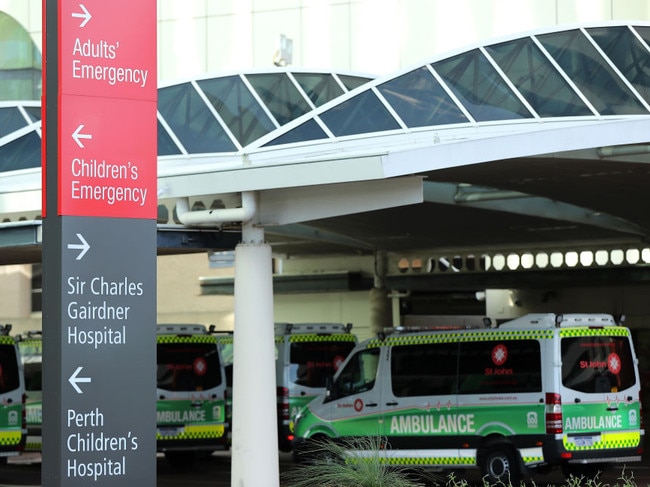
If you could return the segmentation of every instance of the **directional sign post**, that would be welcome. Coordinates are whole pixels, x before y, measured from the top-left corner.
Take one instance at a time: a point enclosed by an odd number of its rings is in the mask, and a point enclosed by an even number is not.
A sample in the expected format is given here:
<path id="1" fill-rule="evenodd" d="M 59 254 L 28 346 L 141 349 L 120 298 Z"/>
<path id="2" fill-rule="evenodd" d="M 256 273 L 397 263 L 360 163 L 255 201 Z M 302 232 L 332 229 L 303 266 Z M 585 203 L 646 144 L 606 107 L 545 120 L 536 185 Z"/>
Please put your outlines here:
<path id="1" fill-rule="evenodd" d="M 156 292 L 156 143 L 157 135 L 156 112 L 156 0 L 80 0 L 44 0 L 44 108 L 43 263 L 44 271 L 43 314 L 43 452 L 42 485 L 46 487 L 98 485 L 154 487 L 156 483 L 155 458 Z"/>

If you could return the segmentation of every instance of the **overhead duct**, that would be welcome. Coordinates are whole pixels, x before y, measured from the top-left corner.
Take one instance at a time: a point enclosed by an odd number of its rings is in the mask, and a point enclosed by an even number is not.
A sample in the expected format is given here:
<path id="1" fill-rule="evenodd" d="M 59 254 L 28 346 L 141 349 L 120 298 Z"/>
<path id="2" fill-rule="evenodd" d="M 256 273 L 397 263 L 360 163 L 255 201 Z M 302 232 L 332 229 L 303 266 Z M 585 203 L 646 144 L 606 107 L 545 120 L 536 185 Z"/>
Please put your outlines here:
<path id="1" fill-rule="evenodd" d="M 182 224 L 188 226 L 221 226 L 222 224 L 238 222 L 245 223 L 251 221 L 255 215 L 257 210 L 257 202 L 254 192 L 242 192 L 241 197 L 242 206 L 238 208 L 212 209 L 208 210 L 190 211 L 189 198 L 178 198 L 176 204 L 177 217 Z"/>

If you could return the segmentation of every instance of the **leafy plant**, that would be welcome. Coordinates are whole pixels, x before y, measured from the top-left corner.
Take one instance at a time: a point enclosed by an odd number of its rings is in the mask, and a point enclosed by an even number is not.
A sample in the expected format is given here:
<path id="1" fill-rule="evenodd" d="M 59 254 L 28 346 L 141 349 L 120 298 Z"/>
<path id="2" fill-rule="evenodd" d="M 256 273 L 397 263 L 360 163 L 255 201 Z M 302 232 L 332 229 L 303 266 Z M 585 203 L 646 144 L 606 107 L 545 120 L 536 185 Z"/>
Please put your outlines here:
<path id="1" fill-rule="evenodd" d="M 426 484 L 420 483 L 418 472 L 413 469 L 407 469 L 390 465 L 390 451 L 384 449 L 384 442 L 377 438 L 369 437 L 340 442 L 324 441 L 320 442 L 307 453 L 309 461 L 285 473 L 282 484 L 288 487 L 422 487 Z"/>

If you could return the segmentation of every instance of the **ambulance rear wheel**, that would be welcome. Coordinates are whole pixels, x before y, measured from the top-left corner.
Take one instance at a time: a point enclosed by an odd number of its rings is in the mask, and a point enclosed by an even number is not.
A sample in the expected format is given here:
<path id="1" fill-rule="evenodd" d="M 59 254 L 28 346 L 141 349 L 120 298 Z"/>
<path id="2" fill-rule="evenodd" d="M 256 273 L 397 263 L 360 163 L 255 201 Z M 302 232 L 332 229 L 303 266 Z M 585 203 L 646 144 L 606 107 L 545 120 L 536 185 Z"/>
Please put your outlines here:
<path id="1" fill-rule="evenodd" d="M 489 484 L 496 484 L 496 483 L 515 486 L 519 485 L 523 477 L 520 470 L 517 457 L 512 448 L 505 445 L 492 445 L 481 457 L 479 466 L 485 479 Z"/>

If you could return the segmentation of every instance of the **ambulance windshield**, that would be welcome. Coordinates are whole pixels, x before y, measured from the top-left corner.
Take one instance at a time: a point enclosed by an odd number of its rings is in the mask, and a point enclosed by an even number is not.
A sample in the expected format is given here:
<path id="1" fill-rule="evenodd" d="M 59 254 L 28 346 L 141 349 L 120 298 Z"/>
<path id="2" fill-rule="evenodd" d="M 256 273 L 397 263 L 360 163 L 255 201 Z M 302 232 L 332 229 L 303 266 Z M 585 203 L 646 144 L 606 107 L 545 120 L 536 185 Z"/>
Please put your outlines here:
<path id="1" fill-rule="evenodd" d="M 201 391 L 213 388 L 221 384 L 222 380 L 219 357 L 216 344 L 204 343 L 174 343 L 162 344 L 157 345 L 157 388 L 169 391 Z"/>

